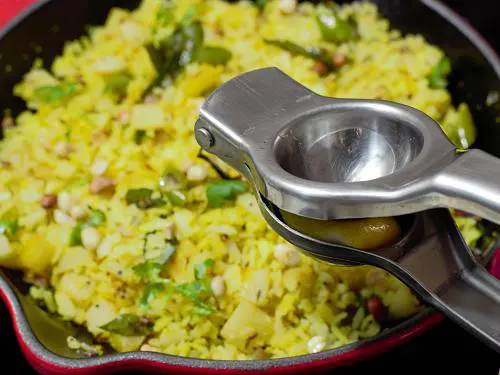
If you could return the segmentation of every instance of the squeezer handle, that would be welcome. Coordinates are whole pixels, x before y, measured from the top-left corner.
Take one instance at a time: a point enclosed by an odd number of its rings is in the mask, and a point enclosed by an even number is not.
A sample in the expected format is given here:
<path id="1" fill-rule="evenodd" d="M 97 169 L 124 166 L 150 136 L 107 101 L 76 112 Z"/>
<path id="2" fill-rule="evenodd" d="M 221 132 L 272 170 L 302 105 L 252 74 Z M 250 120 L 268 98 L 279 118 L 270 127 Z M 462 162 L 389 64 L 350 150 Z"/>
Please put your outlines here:
<path id="1" fill-rule="evenodd" d="M 436 191 L 439 195 L 439 206 L 455 208 L 478 216 L 487 220 L 500 224 L 500 159 L 478 149 L 473 149 L 460 155 L 449 165 L 439 172 L 434 178 L 434 186 Z"/>
<path id="2" fill-rule="evenodd" d="M 434 227 L 435 234 L 405 255 L 397 261 L 400 269 L 395 272 L 403 271 L 399 276 L 404 282 L 419 293 L 427 302 L 442 311 L 450 318 L 480 339 L 495 350 L 500 352 L 500 282 L 488 273 L 485 268 L 476 261 L 447 210 L 438 209 L 431 211 L 429 216 Z"/>

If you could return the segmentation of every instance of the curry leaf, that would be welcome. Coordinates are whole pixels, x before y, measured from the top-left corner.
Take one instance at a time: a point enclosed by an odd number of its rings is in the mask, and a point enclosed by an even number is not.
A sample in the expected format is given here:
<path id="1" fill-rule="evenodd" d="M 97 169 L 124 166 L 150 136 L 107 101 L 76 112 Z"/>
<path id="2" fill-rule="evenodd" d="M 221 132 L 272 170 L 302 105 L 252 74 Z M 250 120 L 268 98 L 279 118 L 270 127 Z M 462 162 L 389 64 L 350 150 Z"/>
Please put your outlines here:
<path id="1" fill-rule="evenodd" d="M 206 46 L 201 48 L 196 52 L 195 57 L 195 61 L 212 65 L 225 65 L 232 57 L 232 53 L 225 48 L 221 47 L 210 46 Z"/>
<path id="2" fill-rule="evenodd" d="M 207 303 L 203 302 L 198 302 L 193 309 L 193 313 L 200 315 L 208 315 L 216 311 L 214 307 L 211 305 Z"/>
<path id="3" fill-rule="evenodd" d="M 331 55 L 327 50 L 321 48 L 311 47 L 303 47 L 289 41 L 265 39 L 264 41 L 268 44 L 282 49 L 294 55 L 298 55 L 313 59 L 319 61 L 323 62 L 329 70 L 333 70 L 334 68 Z"/>
<path id="4" fill-rule="evenodd" d="M 244 193 L 247 189 L 246 185 L 243 181 L 233 180 L 223 180 L 214 183 L 210 185 L 207 189 L 206 193 L 209 204 L 214 207 L 221 207 L 225 201 L 234 200 L 238 194 Z"/>
<path id="5" fill-rule="evenodd" d="M 446 77 L 451 71 L 451 64 L 450 60 L 446 57 L 442 57 L 436 64 L 432 69 L 431 73 L 428 78 L 429 87 L 434 89 L 441 88 L 445 88 L 448 84 Z"/>
<path id="6" fill-rule="evenodd" d="M 62 83 L 58 85 L 51 85 L 41 86 L 37 88 L 33 92 L 36 98 L 43 102 L 48 103 L 52 103 L 58 101 L 71 95 L 76 91 L 77 85 L 73 83 Z"/>
<path id="7" fill-rule="evenodd" d="M 357 39 L 358 35 L 356 23 L 351 19 L 345 20 L 339 17 L 333 10 L 323 7 L 319 9 L 317 16 L 317 21 L 324 40 L 332 42 L 339 43 Z"/>
<path id="8" fill-rule="evenodd" d="M 11 236 L 15 235 L 19 228 L 19 224 L 17 220 L 0 220 L 0 234 L 6 234 L 10 236 Z"/>
<path id="9" fill-rule="evenodd" d="M 143 336 L 148 334 L 152 332 L 152 326 L 148 322 L 133 314 L 122 314 L 115 319 L 99 328 L 109 332 L 129 337 L 138 336 Z"/>

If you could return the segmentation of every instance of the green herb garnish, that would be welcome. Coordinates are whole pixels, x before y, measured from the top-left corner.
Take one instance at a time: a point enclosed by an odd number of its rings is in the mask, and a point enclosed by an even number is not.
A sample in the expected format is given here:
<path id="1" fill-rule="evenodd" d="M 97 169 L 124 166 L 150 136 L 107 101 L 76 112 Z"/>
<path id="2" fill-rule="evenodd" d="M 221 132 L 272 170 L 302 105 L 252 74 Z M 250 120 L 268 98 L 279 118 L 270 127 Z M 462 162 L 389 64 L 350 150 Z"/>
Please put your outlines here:
<path id="1" fill-rule="evenodd" d="M 182 192 L 178 191 L 170 191 L 165 193 L 166 197 L 173 206 L 182 206 L 184 205 L 186 201 L 186 197 Z"/>
<path id="2" fill-rule="evenodd" d="M 336 43 L 340 43 L 357 39 L 358 37 L 357 26 L 354 20 L 352 19 L 345 20 L 339 17 L 333 10 L 323 7 L 318 11 L 317 20 L 322 36 L 324 40 Z"/>
<path id="3" fill-rule="evenodd" d="M 137 275 L 143 279 L 151 282 L 155 282 L 159 280 L 159 275 L 163 268 L 163 264 L 158 263 L 156 260 L 149 260 L 132 267 L 132 269 Z"/>
<path id="4" fill-rule="evenodd" d="M 237 180 L 221 180 L 210 185 L 207 189 L 206 193 L 209 204 L 214 207 L 221 207 L 225 202 L 230 200 L 234 200 L 238 194 L 244 193 L 247 189 L 245 182 Z"/>
<path id="5" fill-rule="evenodd" d="M 217 310 L 211 305 L 204 302 L 196 302 L 195 306 L 192 311 L 194 313 L 200 315 L 209 315 Z"/>
<path id="6" fill-rule="evenodd" d="M 175 18 L 174 16 L 173 7 L 172 3 L 168 2 L 164 2 L 158 11 L 156 19 L 157 23 L 158 26 L 163 27 L 168 25 L 172 22 L 173 22 Z"/>
<path id="7" fill-rule="evenodd" d="M 152 197 L 154 193 L 152 189 L 144 188 L 140 188 L 138 189 L 132 189 L 128 190 L 125 197 L 128 204 L 135 204 L 139 208 L 143 210 L 153 208 L 163 207 L 166 203 L 161 197 L 157 198 Z"/>
<path id="8" fill-rule="evenodd" d="M 204 63 L 212 65 L 225 65 L 231 60 L 232 56 L 231 52 L 225 48 L 221 47 L 206 46 L 200 48 L 196 53 L 193 60 L 200 63 Z"/>
<path id="9" fill-rule="evenodd" d="M 165 284 L 162 282 L 155 282 L 157 283 L 153 283 L 146 285 L 146 286 L 143 290 L 139 305 L 141 309 L 147 309 L 147 308 L 150 304 L 159 294 L 165 290 Z"/>
<path id="10" fill-rule="evenodd" d="M 150 323 L 136 315 L 132 314 L 123 314 L 118 317 L 110 322 L 100 327 L 102 329 L 109 332 L 129 337 L 138 336 L 143 336 L 148 334 L 152 332 L 152 327 Z"/>
<path id="11" fill-rule="evenodd" d="M 0 234 L 5 234 L 10 236 L 14 236 L 18 230 L 19 229 L 19 225 L 18 220 L 0 220 Z"/>
<path id="12" fill-rule="evenodd" d="M 185 297 L 190 298 L 195 304 L 193 311 L 194 313 L 206 315 L 215 311 L 215 308 L 209 304 L 203 301 L 203 299 L 209 296 L 211 291 L 210 280 L 208 277 L 208 270 L 213 267 L 214 263 L 213 259 L 207 259 L 202 263 L 195 266 L 194 270 L 195 282 L 180 284 L 175 287 L 174 291 Z"/>
<path id="13" fill-rule="evenodd" d="M 85 226 L 81 223 L 77 223 L 70 233 L 69 245 L 70 247 L 83 245 L 82 240 L 82 231 L 84 227 Z"/>
<path id="14" fill-rule="evenodd" d="M 137 145 L 141 145 L 146 135 L 146 131 L 144 130 L 136 130 L 136 131 L 134 135 L 134 141 Z"/>
<path id="15" fill-rule="evenodd" d="M 163 174 L 159 180 L 159 186 L 161 191 L 166 192 L 177 191 L 182 189 L 186 187 L 187 183 L 186 179 L 183 173 L 174 166 L 167 166 L 164 171 Z"/>
<path id="16" fill-rule="evenodd" d="M 87 225 L 94 227 L 98 227 L 106 222 L 106 216 L 104 212 L 100 210 L 96 209 L 92 209 L 94 210 L 91 210 L 87 219 Z"/>
<path id="17" fill-rule="evenodd" d="M 76 91 L 78 86 L 73 83 L 62 83 L 58 85 L 46 86 L 41 86 L 37 88 L 33 92 L 36 98 L 46 103 L 52 103 L 63 99 L 72 95 Z"/>
<path id="18" fill-rule="evenodd" d="M 118 74 L 110 77 L 107 82 L 104 90 L 106 93 L 113 92 L 118 94 L 123 95 L 126 93 L 128 85 L 132 79 L 132 77 L 128 74 Z"/>
<path id="19" fill-rule="evenodd" d="M 199 12 L 197 6 L 193 5 L 187 12 L 171 36 L 157 45 L 150 44 L 145 47 L 154 66 L 157 72 L 157 77 L 151 84 L 144 94 L 148 93 L 157 86 L 166 87 L 172 84 L 177 76 L 183 71 L 184 67 L 192 62 L 196 61 L 215 65 L 226 64 L 232 56 L 229 50 L 219 47 L 203 47 L 204 37 L 204 32 L 200 22 L 195 20 Z"/>
<path id="20" fill-rule="evenodd" d="M 448 84 L 446 77 L 451 71 L 451 64 L 450 60 L 446 57 L 442 57 L 436 64 L 432 69 L 431 73 L 428 78 L 429 87 L 435 89 L 442 88 L 446 88 Z"/>
<path id="21" fill-rule="evenodd" d="M 294 55 L 298 55 L 302 56 L 318 61 L 320 61 L 325 64 L 329 71 L 335 70 L 332 60 L 331 53 L 326 50 L 322 48 L 310 47 L 303 47 L 289 41 L 280 40 L 276 40 L 264 39 L 265 43 L 269 44 L 282 49 Z"/>

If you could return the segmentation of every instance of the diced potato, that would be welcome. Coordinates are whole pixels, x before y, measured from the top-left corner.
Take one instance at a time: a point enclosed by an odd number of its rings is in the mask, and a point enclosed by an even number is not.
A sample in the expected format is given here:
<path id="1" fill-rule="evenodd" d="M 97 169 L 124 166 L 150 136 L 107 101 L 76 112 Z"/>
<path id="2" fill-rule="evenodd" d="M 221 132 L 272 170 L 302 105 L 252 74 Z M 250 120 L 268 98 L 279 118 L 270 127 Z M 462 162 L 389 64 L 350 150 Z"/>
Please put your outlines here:
<path id="1" fill-rule="evenodd" d="M 56 292 L 54 297 L 57 305 L 59 314 L 66 318 L 74 318 L 77 314 L 77 310 L 75 306 L 70 298 L 66 293 L 62 292 Z"/>
<path id="2" fill-rule="evenodd" d="M 102 332 L 102 331 L 99 327 L 104 325 L 116 318 L 117 313 L 113 304 L 107 301 L 102 299 L 98 299 L 91 307 L 86 313 L 86 317 L 87 325 L 90 331 L 95 334 Z"/>
<path id="3" fill-rule="evenodd" d="M 112 56 L 108 56 L 97 61 L 94 65 L 94 71 L 100 74 L 112 74 L 121 72 L 125 69 L 126 65 L 124 61 L 121 57 Z"/>
<path id="4" fill-rule="evenodd" d="M 406 318 L 418 312 L 419 304 L 417 299 L 410 291 L 410 290 L 404 287 L 402 287 L 397 290 L 388 292 L 384 297 L 384 304 L 388 305 L 389 314 L 392 319 L 401 319 Z"/>
<path id="5" fill-rule="evenodd" d="M 244 345 L 247 340 L 253 336 L 257 335 L 266 338 L 270 337 L 273 333 L 273 328 L 272 319 L 264 312 L 248 300 L 242 299 L 237 307 L 222 329 L 221 334 L 228 342 L 238 346 Z"/>
<path id="6" fill-rule="evenodd" d="M 94 290 L 92 281 L 87 277 L 73 273 L 66 273 L 61 279 L 59 283 L 59 290 L 63 291 L 74 301 L 78 303 L 83 303 L 89 301 L 92 297 Z"/>
<path id="7" fill-rule="evenodd" d="M 268 291 L 269 287 L 269 271 L 266 269 L 261 269 L 253 272 L 250 277 L 246 284 L 243 296 L 255 304 L 263 303 L 267 298 Z"/>
<path id="8" fill-rule="evenodd" d="M 90 253 L 86 250 L 80 247 L 74 247 L 67 250 L 61 257 L 55 271 L 60 273 L 77 268 L 82 267 L 86 267 L 95 265 L 95 263 L 92 259 Z"/>
<path id="9" fill-rule="evenodd" d="M 141 104 L 135 106 L 132 111 L 130 123 L 133 128 L 145 130 L 152 129 L 160 129 L 165 126 L 166 116 L 161 106 L 156 104 Z"/>
<path id="10" fill-rule="evenodd" d="M 51 264 L 54 248 L 42 235 L 33 234 L 27 240 L 22 242 L 22 248 L 20 254 L 20 260 L 22 267 L 39 274 L 46 272 Z"/>
<path id="11" fill-rule="evenodd" d="M 144 340 L 144 336 L 131 337 L 127 337 L 115 334 L 113 334 L 110 339 L 112 346 L 120 352 L 126 352 L 135 351 L 139 349 L 141 345 Z"/>
<path id="12" fill-rule="evenodd" d="M 18 256 L 14 248 L 6 236 L 0 234 L 0 266 L 11 268 L 19 268 L 19 261 Z"/>
<path id="13" fill-rule="evenodd" d="M 174 222 L 177 230 L 176 232 L 179 238 L 187 237 L 193 232 L 193 228 L 192 223 L 194 218 L 194 214 L 188 210 L 180 210 L 173 215 Z"/>
<path id="14" fill-rule="evenodd" d="M 231 294 L 240 293 L 242 282 L 242 275 L 241 268 L 237 264 L 229 265 L 224 273 L 224 278 L 226 285 L 226 293 Z"/>

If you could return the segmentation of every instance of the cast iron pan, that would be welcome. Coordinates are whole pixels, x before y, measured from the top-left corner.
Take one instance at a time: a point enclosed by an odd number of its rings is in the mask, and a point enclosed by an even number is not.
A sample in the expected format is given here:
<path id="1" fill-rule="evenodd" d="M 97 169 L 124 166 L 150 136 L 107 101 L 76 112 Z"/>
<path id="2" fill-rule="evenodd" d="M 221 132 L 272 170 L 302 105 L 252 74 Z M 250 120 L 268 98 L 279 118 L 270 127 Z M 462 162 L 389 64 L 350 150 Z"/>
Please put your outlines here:
<path id="1" fill-rule="evenodd" d="M 283 359 L 252 361 L 214 361 L 191 359 L 154 353 L 135 352 L 118 354 L 110 353 L 98 358 L 84 358 L 66 348 L 66 336 L 71 335 L 90 340 L 90 336 L 81 329 L 47 314 L 26 297 L 27 287 L 22 281 L 18 273 L 0 269 L 0 295 L 9 308 L 21 347 L 30 363 L 42 373 L 89 374 L 99 370 L 109 372 L 121 370 L 141 370 L 146 371 L 194 374 L 223 374 L 247 372 L 288 373 L 307 372 L 340 366 L 373 356 L 405 342 L 431 328 L 442 319 L 441 315 L 429 310 L 387 329 L 375 338 L 321 353 Z M 479 137 L 475 146 L 500 157 L 500 103 L 490 106 L 486 105 L 486 98 L 493 92 L 500 92 L 500 61 L 494 52 L 475 30 L 449 8 L 434 0 L 375 0 L 382 14 L 391 21 L 391 25 L 405 33 L 418 33 L 423 35 L 428 41 L 441 47 L 452 61 L 453 67 L 449 88 L 455 103 L 468 102 L 479 129 Z M 54 57 L 60 53 L 65 42 L 77 38 L 83 34 L 87 25 L 102 24 L 111 6 L 118 6 L 132 9 L 138 5 L 139 0 L 40 0 L 11 21 L 0 33 L 0 113 L 8 107 L 15 115 L 24 109 L 24 103 L 11 94 L 14 86 L 30 68 L 35 57 L 41 57 L 48 68 Z M 13 2 L 0 3 L 0 13 L 12 10 Z M 21 0 L 30 4 L 36 0 Z"/>

